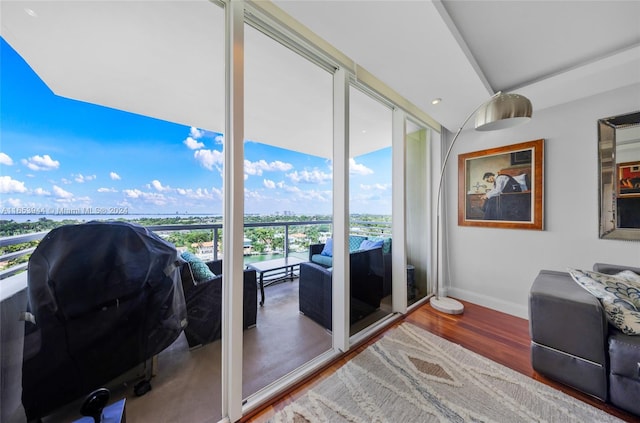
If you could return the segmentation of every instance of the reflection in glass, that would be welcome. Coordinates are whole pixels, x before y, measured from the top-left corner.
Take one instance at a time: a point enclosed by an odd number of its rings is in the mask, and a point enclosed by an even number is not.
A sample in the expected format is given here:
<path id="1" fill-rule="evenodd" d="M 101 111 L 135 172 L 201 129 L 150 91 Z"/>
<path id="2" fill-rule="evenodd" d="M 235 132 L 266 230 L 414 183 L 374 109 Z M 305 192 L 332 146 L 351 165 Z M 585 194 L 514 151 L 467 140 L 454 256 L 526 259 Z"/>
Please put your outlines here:
<path id="1" fill-rule="evenodd" d="M 600 119 L 598 123 L 599 141 L 600 187 L 600 238 L 640 240 L 640 111 L 629 114 Z"/>
<path id="2" fill-rule="evenodd" d="M 350 293 L 350 310 L 351 336 L 391 313 L 392 297 L 391 257 L 392 239 L 391 227 L 392 213 L 392 148 L 392 110 L 356 88 L 350 86 L 349 157 L 349 202 L 350 218 L 349 239 Z"/>
<path id="3" fill-rule="evenodd" d="M 411 304 L 424 297 L 428 294 L 427 277 L 427 262 L 429 241 L 428 230 L 428 217 L 427 212 L 428 208 L 427 185 L 425 181 L 429 181 L 428 168 L 428 129 L 408 120 L 406 126 L 406 212 L 406 226 L 412 230 L 406 230 L 407 258 L 407 291 L 408 303 Z"/>

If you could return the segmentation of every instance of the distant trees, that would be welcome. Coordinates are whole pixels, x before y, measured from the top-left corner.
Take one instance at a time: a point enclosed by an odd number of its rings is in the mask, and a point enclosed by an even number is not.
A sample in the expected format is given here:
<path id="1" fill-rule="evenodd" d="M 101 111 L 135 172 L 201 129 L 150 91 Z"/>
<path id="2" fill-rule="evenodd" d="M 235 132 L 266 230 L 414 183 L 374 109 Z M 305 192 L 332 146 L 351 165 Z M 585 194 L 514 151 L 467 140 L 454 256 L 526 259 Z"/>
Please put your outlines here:
<path id="1" fill-rule="evenodd" d="M 244 219 L 245 224 L 278 223 L 282 221 L 283 225 L 256 226 L 246 227 L 244 235 L 251 241 L 251 251 L 255 253 L 276 252 L 285 252 L 285 222 L 289 225 L 290 248 L 294 251 L 302 251 L 308 248 L 309 244 L 321 242 L 333 231 L 331 223 L 316 224 L 307 222 L 330 222 L 333 218 L 328 215 L 311 216 L 307 215 L 297 216 L 273 216 L 247 215 Z M 54 220 L 43 217 L 35 221 L 17 222 L 10 220 L 0 220 L 0 238 L 32 233 L 48 231 L 56 227 L 69 224 L 82 224 L 84 220 L 76 219 Z M 171 231 L 156 230 L 158 233 L 178 248 L 183 248 L 196 253 L 197 246 L 214 241 L 214 229 L 186 229 Z M 128 216 L 129 219 L 119 218 L 118 221 L 127 221 L 145 226 L 221 224 L 221 216 L 171 216 L 159 215 L 155 217 L 140 217 Z M 372 235 L 383 234 L 390 234 L 391 216 L 369 215 L 353 215 L 350 220 L 353 228 L 358 227 Z M 38 245 L 38 240 L 0 248 L 0 255 L 24 250 Z M 28 260 L 29 256 L 25 255 L 7 262 L 8 267 Z M 218 227 L 218 252 L 221 252 L 223 232 L 222 228 Z M 297 222 L 306 222 L 299 225 L 291 224 Z"/>

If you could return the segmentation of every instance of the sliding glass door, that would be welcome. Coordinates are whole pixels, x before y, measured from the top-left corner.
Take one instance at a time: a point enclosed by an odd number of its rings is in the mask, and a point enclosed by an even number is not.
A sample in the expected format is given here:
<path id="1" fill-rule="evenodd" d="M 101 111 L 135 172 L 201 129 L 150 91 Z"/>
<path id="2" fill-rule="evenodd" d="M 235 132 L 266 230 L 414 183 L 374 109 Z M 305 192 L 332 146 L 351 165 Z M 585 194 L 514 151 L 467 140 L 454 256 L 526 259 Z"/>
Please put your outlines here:
<path id="1" fill-rule="evenodd" d="M 321 354 L 332 348 L 331 327 L 331 303 L 319 301 L 321 297 L 331 299 L 331 264 L 303 270 L 312 248 L 322 247 L 331 237 L 332 203 L 332 74 L 264 33 L 245 24 L 245 141 L 244 145 L 245 221 L 245 264 L 250 269 L 256 269 L 260 287 L 256 326 L 243 331 L 243 397 L 251 396 Z"/>
<path id="2" fill-rule="evenodd" d="M 350 313 L 351 335 L 355 334 L 392 312 L 392 289 L 391 250 L 393 242 L 391 230 L 392 218 L 392 112 L 389 107 L 352 85 L 349 92 L 349 254 L 350 278 L 349 282 L 350 296 Z"/>

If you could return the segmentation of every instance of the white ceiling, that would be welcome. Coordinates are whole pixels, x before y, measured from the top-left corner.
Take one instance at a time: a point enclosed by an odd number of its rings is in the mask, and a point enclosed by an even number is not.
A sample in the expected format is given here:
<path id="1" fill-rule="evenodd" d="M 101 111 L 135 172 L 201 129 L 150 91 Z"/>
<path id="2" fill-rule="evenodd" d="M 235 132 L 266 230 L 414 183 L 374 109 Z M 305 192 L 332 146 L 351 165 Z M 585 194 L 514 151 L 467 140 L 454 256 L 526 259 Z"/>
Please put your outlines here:
<path id="1" fill-rule="evenodd" d="M 628 85 L 640 83 L 640 1 L 521 1 L 450 0 L 446 1 L 302 1 L 274 0 L 278 6 L 349 56 L 449 129 L 455 131 L 475 108 L 496 91 L 516 91 L 531 99 L 535 111 Z M 435 97 L 444 99 L 437 107 L 430 103 Z"/>
<path id="2" fill-rule="evenodd" d="M 450 130 L 455 131 L 469 113 L 496 91 L 515 91 L 528 97 L 538 110 L 640 82 L 640 1 L 488 1 L 480 0 L 458 1 L 359 1 L 275 0 L 275 4 Z M 221 131 L 223 122 L 224 67 L 222 63 L 221 25 L 211 24 L 222 20 L 221 10 L 204 0 L 176 1 L 151 0 L 110 2 L 93 0 L 59 1 L 1 0 L 0 5 L 0 34 L 12 45 L 56 94 L 202 128 Z M 331 136 L 330 122 L 320 127 L 308 101 L 323 86 L 317 84 L 288 94 L 286 82 L 277 80 L 283 69 L 268 64 L 273 54 L 264 47 L 262 58 L 254 61 L 260 68 L 253 86 L 263 86 L 280 95 L 269 97 L 269 104 L 260 104 L 262 94 L 247 98 L 246 137 L 321 156 L 327 156 L 318 146 L 326 143 L 313 136 Z M 269 134 L 270 114 L 288 119 L 286 135 L 280 126 Z M 291 107 L 283 114 L 280 105 L 286 103 L 306 107 Z M 430 103 L 435 97 L 443 100 L 437 106 Z M 260 91 L 246 88 L 247 96 Z M 322 102 L 324 114 L 329 103 Z"/>

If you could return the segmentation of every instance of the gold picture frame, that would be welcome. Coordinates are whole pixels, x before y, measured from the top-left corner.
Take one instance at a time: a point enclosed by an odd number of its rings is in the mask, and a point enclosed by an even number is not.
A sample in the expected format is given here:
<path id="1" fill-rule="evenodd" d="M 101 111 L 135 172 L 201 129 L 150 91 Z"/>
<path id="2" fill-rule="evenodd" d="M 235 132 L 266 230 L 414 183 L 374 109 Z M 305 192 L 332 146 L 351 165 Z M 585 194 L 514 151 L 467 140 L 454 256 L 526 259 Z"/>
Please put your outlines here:
<path id="1" fill-rule="evenodd" d="M 516 229 L 543 230 L 543 182 L 544 138 L 516 144 L 458 155 L 458 225 L 463 226 L 473 226 Z"/>

